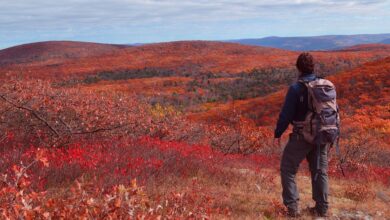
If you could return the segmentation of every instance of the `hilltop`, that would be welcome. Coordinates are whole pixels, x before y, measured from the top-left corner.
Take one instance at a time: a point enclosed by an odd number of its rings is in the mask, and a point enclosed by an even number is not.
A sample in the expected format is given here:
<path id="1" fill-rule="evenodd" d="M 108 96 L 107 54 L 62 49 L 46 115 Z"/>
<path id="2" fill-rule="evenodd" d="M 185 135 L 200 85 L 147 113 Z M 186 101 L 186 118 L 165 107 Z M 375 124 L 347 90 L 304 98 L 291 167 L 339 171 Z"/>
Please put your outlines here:
<path id="1" fill-rule="evenodd" d="M 75 77 L 83 78 L 87 75 L 92 75 L 102 73 L 112 73 L 147 69 L 159 72 L 164 72 L 170 75 L 178 75 L 182 76 L 199 75 L 211 73 L 216 74 L 224 73 L 233 74 L 252 71 L 253 69 L 286 68 L 293 66 L 298 52 L 265 47 L 243 45 L 234 43 L 206 41 L 182 41 L 176 42 L 149 44 L 135 47 L 75 42 L 45 42 L 19 46 L 0 51 L 1 62 L 0 72 L 11 74 L 21 72 L 27 76 L 36 78 L 61 79 Z M 313 52 L 323 67 L 330 68 L 337 68 L 341 66 L 352 66 L 390 55 L 390 47 L 385 45 L 368 50 L 333 51 L 325 52 Z"/>
<path id="2" fill-rule="evenodd" d="M 65 41 L 48 41 L 46 42 L 40 42 L 25 44 L 0 50 L 0 65 L 10 65 L 14 64 L 19 65 L 23 64 L 36 65 L 45 65 L 55 63 L 62 62 L 73 59 L 77 59 L 85 57 L 90 57 L 97 56 L 105 54 L 111 54 L 121 49 L 127 47 L 123 45 L 117 45 L 93 43 L 87 42 Z"/>
<path id="3" fill-rule="evenodd" d="M 163 70 L 170 70 L 182 74 L 191 74 L 201 72 L 219 72 L 223 71 L 236 72 L 244 71 L 254 67 L 269 66 L 284 66 L 291 62 L 290 57 L 295 53 L 278 49 L 248 46 L 230 43 L 199 41 L 190 41 L 186 42 L 177 42 L 150 44 L 136 47 L 130 47 L 119 50 L 114 50 L 115 53 L 105 54 L 93 54 L 93 56 L 83 56 L 76 60 L 58 59 L 55 66 L 30 60 L 30 62 L 17 65 L 11 65 L 3 68 L 11 72 L 17 69 L 25 69 L 41 77 L 49 76 L 54 72 L 64 75 L 70 75 L 91 74 L 106 71 L 132 70 L 145 68 Z M 0 52 L 5 56 L 13 50 L 6 49 Z M 48 54 L 54 49 L 48 49 Z M 39 55 L 36 59 L 40 60 L 42 59 Z M 71 48 L 65 50 L 73 50 Z"/>

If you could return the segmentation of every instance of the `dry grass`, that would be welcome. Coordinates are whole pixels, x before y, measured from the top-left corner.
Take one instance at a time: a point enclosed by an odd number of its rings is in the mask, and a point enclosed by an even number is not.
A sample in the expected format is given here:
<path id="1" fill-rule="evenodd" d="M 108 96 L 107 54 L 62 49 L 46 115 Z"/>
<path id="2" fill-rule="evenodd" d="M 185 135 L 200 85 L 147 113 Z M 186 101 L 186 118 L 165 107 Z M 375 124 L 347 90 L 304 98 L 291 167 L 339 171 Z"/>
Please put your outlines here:
<path id="1" fill-rule="evenodd" d="M 223 209 L 229 208 L 229 215 L 213 216 L 218 219 L 283 219 L 285 216 L 285 209 L 282 203 L 279 173 L 277 169 L 265 169 L 258 173 L 248 169 L 241 169 L 229 168 L 224 171 L 223 178 L 200 173 L 194 179 L 182 182 L 172 182 L 173 178 L 158 187 L 148 187 L 149 191 L 152 188 L 158 194 L 172 190 L 172 185 L 176 191 L 190 191 L 191 181 L 196 180 L 197 186 L 204 193 L 218 199 L 214 202 L 214 206 Z M 331 219 L 359 219 L 359 214 L 365 216 L 370 216 L 375 219 L 385 219 L 390 217 L 390 210 L 388 210 L 388 203 L 375 196 L 378 191 L 389 195 L 390 192 L 384 185 L 376 183 L 365 184 L 355 183 L 350 180 L 330 178 L 330 194 L 329 198 Z M 300 219 L 313 219 L 307 210 L 307 207 L 314 207 L 314 202 L 311 198 L 311 188 L 310 177 L 300 171 L 297 176 L 297 182 L 300 193 L 300 205 L 303 215 Z"/>

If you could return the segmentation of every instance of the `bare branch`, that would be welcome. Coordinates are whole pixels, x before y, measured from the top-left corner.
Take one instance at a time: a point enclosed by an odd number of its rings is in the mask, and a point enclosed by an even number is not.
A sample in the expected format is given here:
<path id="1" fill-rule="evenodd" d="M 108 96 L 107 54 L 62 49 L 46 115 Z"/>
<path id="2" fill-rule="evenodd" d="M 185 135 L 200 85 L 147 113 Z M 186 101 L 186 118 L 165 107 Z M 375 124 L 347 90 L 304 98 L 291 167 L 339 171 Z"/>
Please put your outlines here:
<path id="1" fill-rule="evenodd" d="M 10 104 L 16 108 L 30 112 L 34 117 L 44 123 L 55 135 L 59 137 L 60 136 L 59 132 L 50 125 L 47 120 L 46 120 L 42 117 L 34 110 L 30 108 L 25 106 L 19 105 L 10 100 L 3 95 L 0 95 L 0 98 L 4 100 L 6 102 Z"/>
<path id="2" fill-rule="evenodd" d="M 0 143 L 4 141 L 7 137 L 7 134 L 4 134 L 3 137 L 0 138 Z"/>
<path id="3" fill-rule="evenodd" d="M 119 125 L 109 128 L 98 128 L 94 130 L 90 131 L 86 131 L 72 132 L 72 134 L 76 135 L 89 134 L 101 132 L 114 130 L 117 129 L 127 126 L 127 124 L 123 124 L 125 125 Z"/>

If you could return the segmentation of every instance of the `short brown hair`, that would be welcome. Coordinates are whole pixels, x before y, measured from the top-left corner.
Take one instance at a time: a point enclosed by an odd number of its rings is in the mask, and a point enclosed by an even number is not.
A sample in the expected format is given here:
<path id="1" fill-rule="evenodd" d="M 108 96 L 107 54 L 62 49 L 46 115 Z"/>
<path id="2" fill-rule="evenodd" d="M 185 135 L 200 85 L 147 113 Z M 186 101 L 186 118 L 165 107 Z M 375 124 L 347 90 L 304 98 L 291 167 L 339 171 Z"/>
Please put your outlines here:
<path id="1" fill-rule="evenodd" d="M 313 56 L 309 53 L 305 52 L 306 53 L 301 53 L 298 58 L 296 64 L 296 66 L 301 73 L 304 74 L 309 74 L 314 72 L 314 60 Z"/>

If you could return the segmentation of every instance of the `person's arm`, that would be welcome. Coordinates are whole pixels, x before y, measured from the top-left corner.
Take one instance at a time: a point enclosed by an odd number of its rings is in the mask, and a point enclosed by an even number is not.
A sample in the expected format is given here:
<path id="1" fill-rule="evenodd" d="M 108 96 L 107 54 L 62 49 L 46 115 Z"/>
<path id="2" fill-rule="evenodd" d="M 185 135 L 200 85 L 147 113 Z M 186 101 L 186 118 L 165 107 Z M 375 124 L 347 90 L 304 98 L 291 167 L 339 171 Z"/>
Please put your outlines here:
<path id="1" fill-rule="evenodd" d="M 296 110 L 297 101 L 298 101 L 297 97 L 298 95 L 296 89 L 292 86 L 291 85 L 287 93 L 284 104 L 281 111 L 279 115 L 279 119 L 278 119 L 276 128 L 274 134 L 275 139 L 279 139 L 288 127 L 289 125 L 293 120 Z"/>

